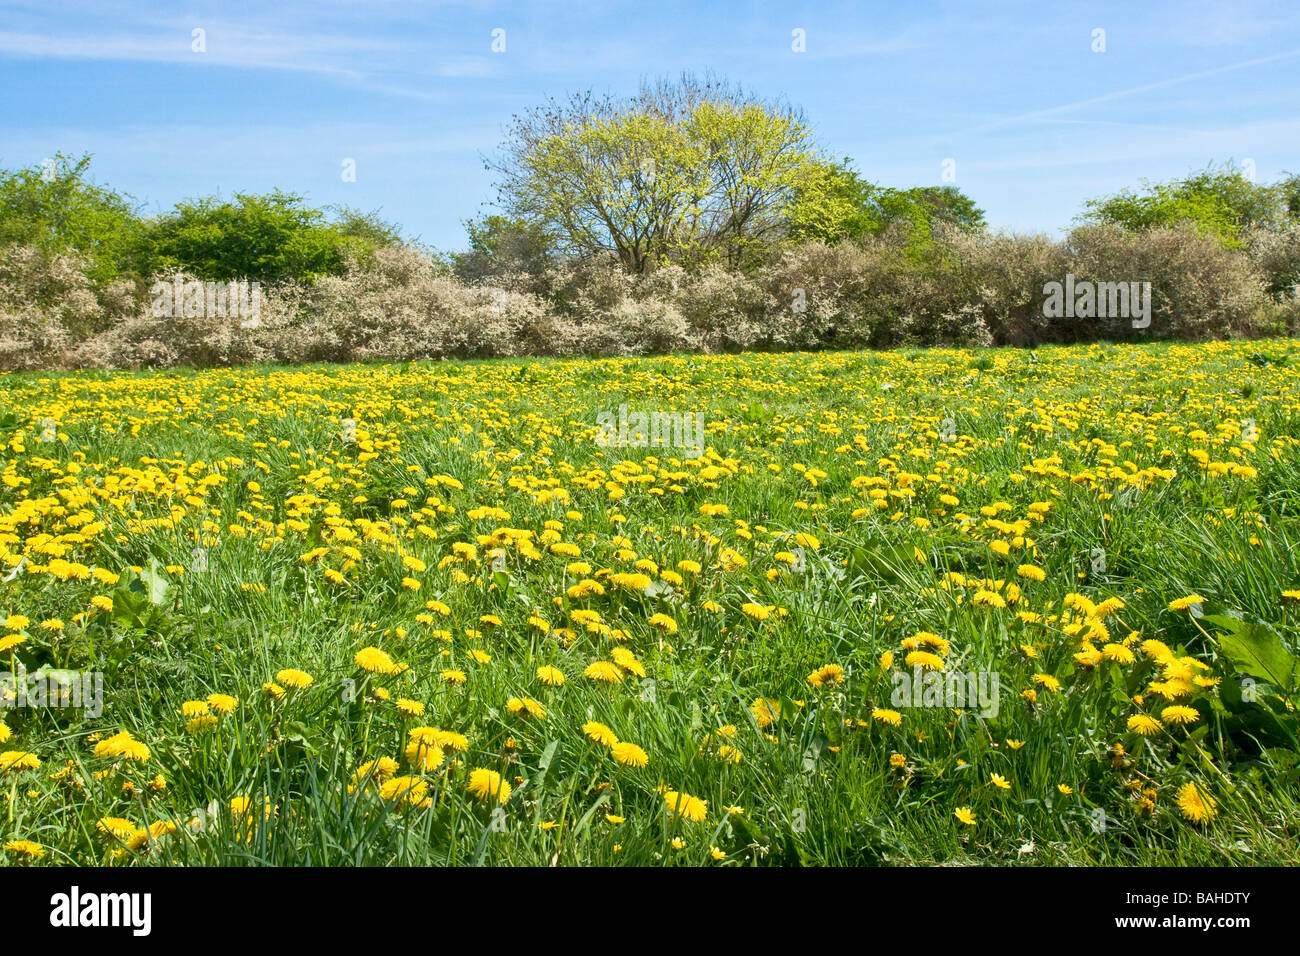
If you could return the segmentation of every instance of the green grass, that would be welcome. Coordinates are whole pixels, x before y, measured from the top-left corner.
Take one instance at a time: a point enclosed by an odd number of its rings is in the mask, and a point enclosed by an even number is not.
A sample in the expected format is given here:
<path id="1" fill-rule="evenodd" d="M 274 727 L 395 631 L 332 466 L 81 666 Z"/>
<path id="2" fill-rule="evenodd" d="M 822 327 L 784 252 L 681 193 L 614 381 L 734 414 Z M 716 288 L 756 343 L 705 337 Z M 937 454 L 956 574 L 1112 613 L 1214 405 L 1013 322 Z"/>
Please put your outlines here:
<path id="1" fill-rule="evenodd" d="M 1300 842 L 1294 666 L 1300 605 L 1282 594 L 1300 587 L 1300 354 L 1289 339 L 1255 343 L 607 359 L 1 376 L 0 575 L 0 617 L 26 616 L 4 665 L 103 672 L 104 714 L 34 708 L 0 711 L 12 736 L 0 750 L 34 754 L 41 766 L 0 772 L 7 798 L 0 839 L 41 843 L 39 864 L 600 865 L 874 864 L 1262 865 L 1295 863 Z M 879 659 L 922 631 L 947 640 L 949 671 L 998 673 L 997 716 L 945 707 L 902 707 L 899 728 L 871 716 L 892 701 Z M 679 448 L 602 448 L 594 439 L 598 412 L 632 410 L 705 413 L 708 451 L 701 462 Z M 1134 713 L 1161 714 L 1163 664 L 1142 649 L 1155 639 L 1217 681 L 1177 698 L 1197 711 L 1194 723 L 1142 738 L 1125 726 Z M 1135 661 L 1080 662 L 1081 638 L 1060 617 L 1069 593 L 1120 601 L 1094 646 L 1129 642 Z M 352 781 L 359 764 L 389 756 L 428 787 L 424 806 L 404 806 Z M 424 724 L 466 735 L 469 749 L 427 774 L 412 771 L 403 755 L 409 729 Z M 661 571 L 695 560 L 702 571 L 635 593 L 596 574 L 648 559 Z M 582 674 L 617 645 L 631 650 L 647 672 L 608 686 Z M 648 767 L 623 766 L 582 731 L 594 719 L 646 751 Z M 183 702 L 233 694 L 240 705 L 202 733 L 186 730 Z M 97 825 L 106 816 L 178 828 L 129 850 Z M 471 769 L 498 771 L 514 789 L 502 807 L 466 792 Z M 1214 801 L 1217 813 L 1199 825 L 1180 814 L 1175 793 L 1189 782 Z M 143 762 L 95 753 L 97 742 L 124 729 L 149 748 Z M 495 566 L 485 536 L 503 527 L 530 531 L 541 558 L 512 543 Z M 262 689 L 284 667 L 308 671 L 315 683 L 274 701 Z M 702 821 L 672 818 L 660 787 L 708 801 Z M 364 673 L 353 656 L 370 645 L 408 666 L 399 674 Z M 608 593 L 572 599 L 572 560 L 587 561 Z M 527 696 L 546 707 L 542 719 L 511 715 L 506 702 Z M 843 681 L 818 689 L 806 676 L 828 663 L 844 668 Z M 975 603 L 981 581 L 1002 595 L 1020 593 L 1005 609 Z M 781 719 L 760 728 L 751 704 L 777 700 Z M 591 632 L 569 615 L 586 607 L 616 634 Z M 799 533 L 815 535 L 794 568 L 781 559 Z M 547 521 L 581 557 L 548 553 Z M 558 666 L 566 683 L 548 688 L 535 675 L 539 665 Z M 1197 593 L 1203 618 L 1168 606 Z M 424 717 L 402 717 L 398 697 L 423 703 Z M 273 812 L 232 815 L 236 796 Z M 1038 673 L 1060 682 L 1025 701 Z M 455 542 L 475 544 L 475 561 L 456 559 Z M 1043 582 L 1016 576 L 1022 563 L 1043 569 Z M 747 603 L 773 609 L 761 622 L 740 610 Z M 656 631 L 653 614 L 672 617 L 677 633 Z M 740 752 L 738 763 L 718 758 L 722 742 Z M 450 668 L 466 672 L 463 686 L 439 677 Z M 1191 452 L 1229 469 L 1214 475 Z"/>

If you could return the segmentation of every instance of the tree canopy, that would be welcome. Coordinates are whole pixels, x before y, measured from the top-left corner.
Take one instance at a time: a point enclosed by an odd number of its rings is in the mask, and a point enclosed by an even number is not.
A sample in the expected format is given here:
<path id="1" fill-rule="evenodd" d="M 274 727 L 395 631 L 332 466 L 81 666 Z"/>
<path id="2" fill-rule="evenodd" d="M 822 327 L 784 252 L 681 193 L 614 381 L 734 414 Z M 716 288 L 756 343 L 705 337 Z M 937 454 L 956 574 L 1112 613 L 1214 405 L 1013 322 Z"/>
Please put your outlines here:
<path id="1" fill-rule="evenodd" d="M 203 279 L 222 281 L 251 276 L 270 282 L 291 278 L 311 279 L 324 274 L 336 274 L 343 269 L 345 238 L 338 232 L 327 227 L 322 211 L 305 206 L 301 196 L 276 190 L 266 196 L 238 193 L 231 200 L 209 197 L 182 202 L 156 223 L 152 238 L 157 265 L 161 270 L 184 269 Z"/>
<path id="2" fill-rule="evenodd" d="M 786 214 L 805 171 L 816 155 L 810 128 L 798 112 L 786 106 L 761 102 L 743 91 L 712 79 L 701 81 L 686 75 L 679 82 L 645 86 L 626 102 L 580 94 L 515 116 L 499 157 L 491 164 L 498 174 L 499 202 L 512 217 L 541 226 L 561 251 L 576 255 L 615 254 L 629 271 L 641 273 L 668 259 L 696 262 L 721 261 L 732 267 L 742 266 L 762 246 L 783 234 Z"/>
<path id="3" fill-rule="evenodd" d="M 983 212 L 958 188 L 952 185 L 916 187 L 903 190 L 878 186 L 867 181 L 854 169 L 848 157 L 838 162 L 818 162 L 809 168 L 799 186 L 789 215 L 791 238 L 833 242 L 880 234 L 891 228 L 901 228 L 910 242 L 923 242 L 929 238 L 934 227 L 941 223 L 965 231 L 979 231 L 986 226 Z"/>
<path id="4" fill-rule="evenodd" d="M 1092 222 L 1113 223 L 1130 231 L 1189 222 L 1229 246 L 1238 245 L 1243 231 L 1252 226 L 1273 226 L 1285 219 L 1300 214 L 1300 177 L 1290 175 L 1272 185 L 1257 185 L 1229 160 L 1221 166 L 1211 165 L 1186 177 L 1166 182 L 1143 180 L 1141 190 L 1126 189 L 1117 193 L 1088 201 L 1082 219 Z"/>
<path id="5" fill-rule="evenodd" d="M 15 170 L 0 170 L 0 245 L 27 244 L 49 255 L 73 252 L 91 261 L 88 273 L 96 282 L 111 281 L 121 275 L 142 274 L 148 271 L 148 253 L 144 225 L 137 215 L 136 205 L 129 197 L 91 182 L 87 176 L 91 160 L 88 154 L 75 159 L 60 153 L 41 165 Z"/>

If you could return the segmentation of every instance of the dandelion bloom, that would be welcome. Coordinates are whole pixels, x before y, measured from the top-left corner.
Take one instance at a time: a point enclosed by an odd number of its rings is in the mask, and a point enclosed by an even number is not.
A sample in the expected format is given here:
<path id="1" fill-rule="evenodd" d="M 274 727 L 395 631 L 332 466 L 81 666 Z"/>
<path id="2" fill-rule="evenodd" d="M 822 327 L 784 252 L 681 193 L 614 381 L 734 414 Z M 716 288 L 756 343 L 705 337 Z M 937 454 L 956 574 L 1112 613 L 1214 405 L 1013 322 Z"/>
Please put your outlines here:
<path id="1" fill-rule="evenodd" d="M 251 809 L 252 802 L 251 797 L 244 795 L 239 795 L 230 799 L 229 806 L 232 816 L 241 817 L 248 815 Z"/>
<path id="2" fill-rule="evenodd" d="M 537 668 L 536 674 L 537 679 L 548 686 L 561 686 L 565 681 L 565 677 L 562 671 L 553 666 L 547 665 Z"/>
<path id="3" fill-rule="evenodd" d="M 45 848 L 40 844 L 27 840 L 13 840 L 5 843 L 3 849 L 7 852 L 14 853 L 20 857 L 33 858 L 42 858 L 45 854 Z"/>
<path id="4" fill-rule="evenodd" d="M 1108 643 L 1101 648 L 1103 656 L 1108 660 L 1124 664 L 1131 664 L 1135 662 L 1136 658 L 1132 651 L 1127 647 L 1121 644 L 1115 643 Z"/>
<path id="5" fill-rule="evenodd" d="M 425 781 L 417 777 L 407 776 L 397 776 L 384 781 L 380 788 L 380 796 L 385 800 L 399 803 L 404 802 L 413 806 L 423 802 L 427 795 L 428 785 Z"/>
<path id="6" fill-rule="evenodd" d="M 464 684 L 467 680 L 467 676 L 465 672 L 460 670 L 444 670 L 440 672 L 440 679 L 446 683 L 457 685 Z"/>
<path id="7" fill-rule="evenodd" d="M 468 740 L 464 735 L 454 732 L 441 730 L 434 727 L 414 727 L 408 733 L 410 739 L 426 747 L 463 752 L 468 749 Z"/>
<path id="8" fill-rule="evenodd" d="M 1197 722 L 1200 716 L 1195 708 L 1184 705 L 1171 705 L 1161 710 L 1161 719 L 1164 723 L 1183 724 L 1191 724 Z"/>
<path id="9" fill-rule="evenodd" d="M 611 754 L 618 762 L 627 766 L 642 768 L 648 765 L 648 756 L 642 748 L 634 744 L 626 742 L 620 742 L 613 745 L 611 749 Z"/>
<path id="10" fill-rule="evenodd" d="M 406 698 L 398 698 L 395 704 L 398 711 L 405 717 L 418 717 L 423 716 L 426 707 L 423 703 Z"/>
<path id="11" fill-rule="evenodd" d="M 567 589 L 566 594 L 571 600 L 579 600 L 594 596 L 602 596 L 606 593 L 604 587 L 596 580 L 584 578 Z"/>
<path id="12" fill-rule="evenodd" d="M 292 689 L 306 689 L 314 682 L 314 678 L 302 670 L 294 669 L 283 669 L 276 674 L 276 682 Z"/>
<path id="13" fill-rule="evenodd" d="M 1152 639 L 1148 639 L 1141 643 L 1141 648 L 1144 655 L 1149 658 L 1158 661 L 1164 661 L 1173 659 L 1173 654 L 1170 648 L 1164 643 L 1160 641 Z"/>
<path id="14" fill-rule="evenodd" d="M 1043 673 L 1037 673 L 1033 675 L 1033 682 L 1052 692 L 1056 692 L 1060 690 L 1060 681 L 1051 675 Z"/>
<path id="15" fill-rule="evenodd" d="M 41 762 L 33 753 L 22 751 L 6 751 L 0 753 L 0 771 L 12 771 L 35 769 L 40 768 Z"/>
<path id="16" fill-rule="evenodd" d="M 779 719 L 781 711 L 779 702 L 770 698 L 758 698 L 751 704 L 750 709 L 760 729 L 765 729 Z"/>
<path id="17" fill-rule="evenodd" d="M 945 656 L 950 653 L 951 646 L 949 641 L 932 632 L 920 631 L 909 640 L 915 642 L 907 649 L 912 649 L 924 645 L 936 650 L 939 654 Z"/>
<path id="18" fill-rule="evenodd" d="M 399 766 L 396 760 L 388 757 L 382 757 L 362 763 L 354 773 L 348 789 L 351 793 L 372 781 L 378 783 L 384 782 L 395 774 Z"/>
<path id="19" fill-rule="evenodd" d="M 187 722 L 186 727 L 187 734 L 196 735 L 212 728 L 218 723 L 218 719 L 215 715 L 209 714 L 203 714 Z"/>
<path id="20" fill-rule="evenodd" d="M 618 665 L 608 661 L 600 660 L 591 663 L 584 669 L 584 675 L 593 680 L 609 683 L 621 683 L 624 679 L 623 674 Z"/>
<path id="21" fill-rule="evenodd" d="M 618 738 L 610 728 L 601 722 L 589 721 L 582 726 L 583 733 L 595 742 L 608 747 L 612 747 L 618 743 Z"/>
<path id="22" fill-rule="evenodd" d="M 147 843 L 176 832 L 177 824 L 171 820 L 159 820 L 147 828 L 143 828 L 135 831 L 125 841 L 128 849 L 138 850 Z"/>
<path id="23" fill-rule="evenodd" d="M 915 650 L 906 655 L 904 662 L 907 668 L 912 669 L 918 666 L 927 671 L 945 671 L 945 661 L 938 655 L 927 651 Z"/>
<path id="24" fill-rule="evenodd" d="M 1037 582 L 1043 582 L 1046 578 L 1046 572 L 1041 568 L 1031 564 L 1023 564 L 1018 567 L 1017 571 L 1017 575 L 1023 578 Z"/>
<path id="25" fill-rule="evenodd" d="M 397 668 L 391 657 L 386 652 L 374 647 L 365 647 L 355 654 L 354 661 L 358 667 L 370 673 L 377 673 L 389 675 L 397 672 Z"/>
<path id="26" fill-rule="evenodd" d="M 1189 782 L 1181 785 L 1176 794 L 1176 801 L 1180 811 L 1184 818 L 1195 824 L 1205 824 L 1217 814 L 1217 803 L 1194 783 Z"/>
<path id="27" fill-rule="evenodd" d="M 643 679 L 646 675 L 644 667 L 632 652 L 622 647 L 614 647 L 609 653 L 614 663 L 621 669 Z"/>
<path id="28" fill-rule="evenodd" d="M 497 772 L 482 768 L 478 768 L 471 771 L 467 787 L 467 791 L 476 798 L 484 802 L 494 799 L 501 804 L 506 803 L 511 793 L 511 788 Z"/>
<path id="29" fill-rule="evenodd" d="M 653 627 L 667 634 L 676 634 L 678 631 L 678 626 L 675 620 L 671 616 L 661 613 L 656 613 L 649 618 L 648 623 Z"/>
<path id="30" fill-rule="evenodd" d="M 632 573 L 621 572 L 610 575 L 610 581 L 617 586 L 636 591 L 644 591 L 652 585 L 653 581 L 647 574 L 636 572 Z"/>
<path id="31" fill-rule="evenodd" d="M 707 814 L 707 801 L 687 794 L 671 790 L 665 790 L 662 795 L 670 815 L 677 816 L 692 822 L 700 822 L 704 820 Z"/>
<path id="32" fill-rule="evenodd" d="M 881 722 L 889 726 L 897 727 L 901 725 L 902 718 L 900 713 L 895 710 L 883 708 L 873 708 L 871 715 L 873 719 Z"/>
<path id="33" fill-rule="evenodd" d="M 136 740 L 129 731 L 124 730 L 99 742 L 95 747 L 94 752 L 96 756 L 122 757 L 135 762 L 141 762 L 149 759 L 150 751 L 146 745 Z"/>
<path id="34" fill-rule="evenodd" d="M 206 701 L 213 711 L 223 715 L 231 713 L 238 707 L 239 701 L 236 697 L 229 695 L 216 693 L 209 696 Z"/>
<path id="35" fill-rule="evenodd" d="M 996 608 L 1006 608 L 1006 602 L 1004 598 L 995 592 L 985 589 L 981 589 L 976 592 L 972 599 L 972 603 L 976 606 L 984 606 Z"/>
<path id="36" fill-rule="evenodd" d="M 806 681 L 814 687 L 833 687 L 844 679 L 844 671 L 841 666 L 833 664 L 827 664 L 816 669 L 806 677 Z"/>
<path id="37" fill-rule="evenodd" d="M 1138 714 L 1130 717 L 1127 722 L 1127 729 L 1131 732 L 1137 733 L 1143 736 L 1151 736 L 1159 733 L 1164 728 L 1159 720 L 1144 714 Z"/>
<path id="38" fill-rule="evenodd" d="M 1197 594 L 1193 594 L 1180 598 L 1176 599 L 1170 602 L 1168 606 L 1170 611 L 1183 611 L 1188 610 L 1194 605 L 1198 605 L 1204 603 L 1204 598 Z"/>
<path id="39" fill-rule="evenodd" d="M 404 753 L 408 763 L 413 767 L 423 772 L 427 773 L 437 770 L 443 763 L 445 759 L 445 751 L 434 742 L 417 736 L 412 737 L 405 748 Z"/>
<path id="40" fill-rule="evenodd" d="M 120 840 L 124 840 L 130 837 L 137 829 L 136 825 L 128 819 L 116 817 L 103 817 L 96 824 L 96 828 Z"/>
<path id="41" fill-rule="evenodd" d="M 510 698 L 506 704 L 507 710 L 513 715 L 519 717 L 543 718 L 546 713 L 545 708 L 538 702 L 530 698 Z"/>

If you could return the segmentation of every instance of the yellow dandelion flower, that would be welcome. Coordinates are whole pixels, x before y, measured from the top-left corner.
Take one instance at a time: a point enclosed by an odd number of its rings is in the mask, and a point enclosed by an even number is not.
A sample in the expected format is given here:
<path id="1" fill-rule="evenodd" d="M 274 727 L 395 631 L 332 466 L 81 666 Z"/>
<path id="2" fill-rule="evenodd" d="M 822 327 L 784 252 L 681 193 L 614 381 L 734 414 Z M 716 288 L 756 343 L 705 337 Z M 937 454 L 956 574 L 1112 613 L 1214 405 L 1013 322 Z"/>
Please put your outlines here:
<path id="1" fill-rule="evenodd" d="M 388 802 L 403 803 L 413 806 L 422 803 L 427 796 L 428 786 L 427 782 L 420 778 L 411 776 L 395 776 L 383 781 L 380 787 L 380 797 Z"/>
<path id="2" fill-rule="evenodd" d="M 562 671 L 553 666 L 546 665 L 537 668 L 536 673 L 537 679 L 548 686 L 561 686 L 565 681 L 565 677 Z"/>
<path id="3" fill-rule="evenodd" d="M 8 841 L 3 845 L 3 849 L 21 858 L 37 859 L 45 856 L 46 850 L 41 844 L 29 840 L 21 839 Z"/>
<path id="4" fill-rule="evenodd" d="M 597 743 L 611 748 L 619 742 L 617 737 L 609 727 L 602 723 L 594 721 L 589 721 L 584 724 L 582 729 L 583 733 L 593 741 Z"/>
<path id="5" fill-rule="evenodd" d="M 584 670 L 584 675 L 590 679 L 607 683 L 620 683 L 624 680 L 623 672 L 617 664 L 607 661 L 599 660 L 591 663 Z"/>
<path id="6" fill-rule="evenodd" d="M 662 796 L 670 816 L 677 816 L 692 822 L 702 822 L 707 815 L 708 802 L 688 794 L 672 790 L 664 790 Z"/>
<path id="7" fill-rule="evenodd" d="M 806 676 L 806 682 L 818 688 L 835 686 L 844 679 L 844 671 L 841 666 L 834 664 L 828 664 L 820 667 Z"/>
<path id="8" fill-rule="evenodd" d="M 370 673 L 376 673 L 390 675 L 398 672 L 397 666 L 389 655 L 381 649 L 373 647 L 364 647 L 354 655 L 354 661 L 358 667 Z"/>
<path id="9" fill-rule="evenodd" d="M 1194 824 L 1201 825 L 1207 823 L 1217 815 L 1217 802 L 1191 781 L 1180 786 L 1176 793 L 1176 802 L 1183 817 Z"/>
<path id="10" fill-rule="evenodd" d="M 291 689 L 305 689 L 311 686 L 315 679 L 309 674 L 299 669 L 283 669 L 276 674 L 276 682 Z"/>
<path id="11" fill-rule="evenodd" d="M 1161 719 L 1164 723 L 1185 725 L 1197 722 L 1200 716 L 1195 708 L 1184 705 L 1171 705 L 1161 710 Z"/>
<path id="12" fill-rule="evenodd" d="M 618 762 L 627 766 L 642 768 L 648 765 L 648 755 L 642 748 L 634 744 L 626 742 L 617 742 L 611 748 L 611 754 Z"/>
<path id="13" fill-rule="evenodd" d="M 1145 736 L 1151 736 L 1159 733 L 1164 728 L 1159 720 L 1144 714 L 1137 714 L 1130 717 L 1127 722 L 1127 730 Z"/>
<path id="14" fill-rule="evenodd" d="M 897 727 L 901 725 L 902 717 L 898 711 L 892 709 L 880 708 L 873 708 L 871 715 L 873 719 L 892 727 Z"/>
<path id="15" fill-rule="evenodd" d="M 485 802 L 495 799 L 498 803 L 503 804 L 507 802 L 512 791 L 511 787 L 498 772 L 482 768 L 478 768 L 471 771 L 467 787 L 467 791 L 476 798 Z"/>

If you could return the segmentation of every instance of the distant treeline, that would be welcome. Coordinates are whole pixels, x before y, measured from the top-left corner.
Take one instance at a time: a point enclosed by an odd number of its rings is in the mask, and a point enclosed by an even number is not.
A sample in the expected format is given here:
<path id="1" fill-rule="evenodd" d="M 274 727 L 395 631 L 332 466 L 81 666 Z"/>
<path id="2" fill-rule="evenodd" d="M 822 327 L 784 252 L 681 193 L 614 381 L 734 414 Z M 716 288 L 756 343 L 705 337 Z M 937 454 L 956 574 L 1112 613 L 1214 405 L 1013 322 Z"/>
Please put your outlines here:
<path id="1" fill-rule="evenodd" d="M 870 183 L 846 160 L 827 157 L 798 110 L 758 99 L 723 82 L 686 77 L 649 86 L 625 101 L 581 95 L 516 116 L 492 164 L 498 176 L 497 213 L 467 223 L 468 249 L 442 253 L 411 243 L 379 215 L 346 208 L 314 208 L 301 196 L 280 191 L 186 200 L 161 215 L 142 215 L 137 202 L 89 178 L 90 157 L 59 156 L 31 168 L 0 171 L 0 369 L 539 354 L 633 354 L 659 351 L 1013 344 L 1149 337 L 1199 338 L 1296 332 L 1300 319 L 1300 176 L 1260 185 L 1232 162 L 1089 201 L 1066 238 L 991 233 L 976 203 L 953 185 L 892 189 Z M 1146 316 L 1047 300 L 1074 285 L 1143 291 Z M 211 309 L 213 283 L 240 282 L 242 309 Z"/>

